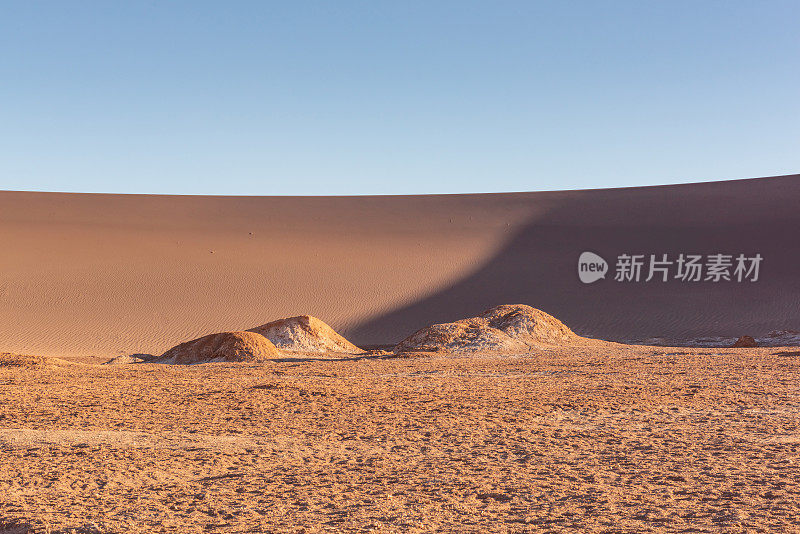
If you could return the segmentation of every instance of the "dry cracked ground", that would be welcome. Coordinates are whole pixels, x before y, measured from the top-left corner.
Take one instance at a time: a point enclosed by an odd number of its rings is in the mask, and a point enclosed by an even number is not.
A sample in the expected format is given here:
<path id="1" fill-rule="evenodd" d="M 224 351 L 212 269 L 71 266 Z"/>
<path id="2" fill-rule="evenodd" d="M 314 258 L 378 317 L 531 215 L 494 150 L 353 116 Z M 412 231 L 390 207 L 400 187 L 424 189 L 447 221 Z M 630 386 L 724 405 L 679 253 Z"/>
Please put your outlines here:
<path id="1" fill-rule="evenodd" d="M 8 532 L 327 532 L 800 532 L 800 353 L 795 349 L 675 349 L 617 346 L 613 348 L 555 349 L 518 357 L 470 358 L 425 357 L 172 366 L 153 364 L 121 366 L 2 367 L 0 373 L 0 517 Z"/>

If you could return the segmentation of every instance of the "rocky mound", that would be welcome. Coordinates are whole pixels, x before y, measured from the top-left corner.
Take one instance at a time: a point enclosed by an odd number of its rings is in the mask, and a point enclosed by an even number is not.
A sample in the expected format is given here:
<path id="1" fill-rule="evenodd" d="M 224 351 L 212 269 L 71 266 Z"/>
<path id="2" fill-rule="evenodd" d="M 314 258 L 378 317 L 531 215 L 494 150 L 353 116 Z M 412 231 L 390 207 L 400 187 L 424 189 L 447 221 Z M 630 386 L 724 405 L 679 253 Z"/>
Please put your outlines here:
<path id="1" fill-rule="evenodd" d="M 251 332 L 223 332 L 208 335 L 177 345 L 163 354 L 155 361 L 162 363 L 187 364 L 209 362 L 261 361 L 280 357 L 282 353 L 267 339 L 259 334 Z"/>
<path id="2" fill-rule="evenodd" d="M 360 353 L 364 352 L 339 334 L 323 321 L 313 316 L 304 315 L 295 317 L 280 319 L 249 330 L 267 338 L 279 349 L 292 352 L 319 353 L 331 352 L 348 353 Z"/>
<path id="3" fill-rule="evenodd" d="M 522 352 L 545 345 L 552 345 L 572 341 L 579 338 L 569 328 L 552 316 L 542 311 L 526 305 L 503 305 L 489 309 L 478 316 L 450 323 L 437 324 L 421 329 L 398 344 L 395 348 L 395 352 L 408 352 L 412 351 L 429 352 Z"/>

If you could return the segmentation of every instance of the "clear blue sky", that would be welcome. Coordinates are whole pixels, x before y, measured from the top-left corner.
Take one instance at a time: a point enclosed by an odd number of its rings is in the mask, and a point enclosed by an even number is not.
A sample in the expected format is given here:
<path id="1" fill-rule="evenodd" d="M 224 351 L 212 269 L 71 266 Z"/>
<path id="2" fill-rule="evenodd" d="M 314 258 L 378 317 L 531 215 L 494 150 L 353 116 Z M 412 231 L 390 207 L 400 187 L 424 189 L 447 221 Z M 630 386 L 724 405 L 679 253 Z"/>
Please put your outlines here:
<path id="1" fill-rule="evenodd" d="M 201 194 L 378 194 L 544 190 L 687 182 L 800 173 L 800 1 L 784 1 L 431 1 L 218 2 L 190 1 L 7 1 L 0 3 L 0 189 Z"/>

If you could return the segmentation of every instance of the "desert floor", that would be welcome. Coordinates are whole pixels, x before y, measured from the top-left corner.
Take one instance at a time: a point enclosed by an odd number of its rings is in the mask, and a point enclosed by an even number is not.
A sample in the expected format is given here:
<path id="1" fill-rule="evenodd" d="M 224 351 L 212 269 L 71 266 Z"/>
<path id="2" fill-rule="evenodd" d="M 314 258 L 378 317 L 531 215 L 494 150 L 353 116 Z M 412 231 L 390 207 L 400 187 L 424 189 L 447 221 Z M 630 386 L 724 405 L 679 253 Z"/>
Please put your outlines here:
<path id="1" fill-rule="evenodd" d="M 793 349 L 678 349 L 616 346 L 548 350 L 520 357 L 468 358 L 425 357 L 172 366 L 153 364 L 110 366 L 75 364 L 0 367 L 0 514 L 6 525 L 30 523 L 33 532 L 427 532 L 431 531 L 472 532 L 584 531 L 589 532 L 800 532 L 800 351 Z"/>

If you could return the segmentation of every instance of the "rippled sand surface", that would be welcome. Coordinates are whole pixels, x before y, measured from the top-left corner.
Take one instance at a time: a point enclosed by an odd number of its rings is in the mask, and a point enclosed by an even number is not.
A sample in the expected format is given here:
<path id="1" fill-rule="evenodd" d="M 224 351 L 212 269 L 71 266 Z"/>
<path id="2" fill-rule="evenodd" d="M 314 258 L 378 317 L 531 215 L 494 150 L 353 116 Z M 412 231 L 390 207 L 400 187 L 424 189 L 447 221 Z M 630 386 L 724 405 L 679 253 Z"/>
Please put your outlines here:
<path id="1" fill-rule="evenodd" d="M 319 318 L 358 347 L 391 345 L 430 325 L 472 317 L 500 304 L 528 304 L 555 317 L 580 336 L 659 345 L 727 346 L 744 334 L 771 345 L 796 345 L 800 328 L 800 251 L 787 236 L 800 225 L 800 175 L 778 177 L 654 187 L 496 194 L 332 197 L 270 197 L 115 195 L 0 191 L 0 350 L 57 357 L 116 357 L 139 353 L 158 355 L 177 344 L 215 332 L 248 330 L 281 318 L 309 314 Z M 647 280 L 647 263 L 638 282 L 616 282 L 617 258 L 628 253 L 677 261 L 678 254 L 719 255 L 762 255 L 758 281 L 681 282 L 672 263 L 668 281 Z M 608 261 L 607 279 L 584 285 L 578 278 L 578 258 L 589 250 Z"/>

